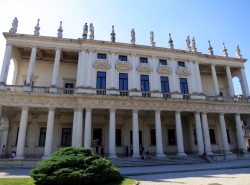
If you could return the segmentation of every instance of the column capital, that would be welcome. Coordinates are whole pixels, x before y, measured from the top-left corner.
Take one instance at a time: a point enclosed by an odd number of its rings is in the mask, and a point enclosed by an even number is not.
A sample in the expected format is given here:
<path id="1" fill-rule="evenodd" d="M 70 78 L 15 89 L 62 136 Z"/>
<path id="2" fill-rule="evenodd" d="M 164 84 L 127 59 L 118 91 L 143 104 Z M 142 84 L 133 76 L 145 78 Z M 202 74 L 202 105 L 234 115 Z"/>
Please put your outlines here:
<path id="1" fill-rule="evenodd" d="M 81 107 L 76 107 L 74 110 L 78 112 L 83 111 L 83 108 Z"/>
<path id="2" fill-rule="evenodd" d="M 235 113 L 235 116 L 240 116 L 240 113 Z"/>
<path id="3" fill-rule="evenodd" d="M 13 47 L 13 43 L 9 41 L 6 41 L 6 46 L 9 46 Z"/>
<path id="4" fill-rule="evenodd" d="M 62 48 L 58 47 L 56 47 L 55 50 L 60 50 L 61 52 Z"/>
<path id="5" fill-rule="evenodd" d="M 175 113 L 176 114 L 180 114 L 182 112 L 180 110 L 176 110 Z"/>
<path id="6" fill-rule="evenodd" d="M 245 67 L 243 66 L 241 66 L 240 69 L 245 69 Z"/>
<path id="7" fill-rule="evenodd" d="M 47 107 L 49 111 L 55 111 L 56 107 Z"/>
<path id="8" fill-rule="evenodd" d="M 118 109 L 114 108 L 110 108 L 109 110 L 110 112 L 114 112 Z"/>
<path id="9" fill-rule="evenodd" d="M 156 111 L 155 109 L 155 114 L 161 114 L 159 113 L 163 110 L 158 109 Z"/>
<path id="10" fill-rule="evenodd" d="M 129 55 L 136 57 L 138 56 L 134 53 L 132 53 Z"/>
<path id="11" fill-rule="evenodd" d="M 88 49 L 89 54 L 90 52 L 95 53 L 96 51 L 92 49 Z"/>
<path id="12" fill-rule="evenodd" d="M 168 58 L 172 61 L 176 61 L 176 58 L 169 57 L 171 58 Z"/>
<path id="13" fill-rule="evenodd" d="M 219 116 L 224 116 L 224 113 L 219 113 Z"/>
<path id="14" fill-rule="evenodd" d="M 227 65 L 223 68 L 230 68 L 232 66 L 229 65 Z"/>
<path id="15" fill-rule="evenodd" d="M 24 105 L 20 107 L 23 109 L 21 110 L 29 110 L 29 106 Z"/>
<path id="16" fill-rule="evenodd" d="M 87 52 L 87 50 L 85 49 L 79 49 L 78 52 L 79 54 L 83 51 Z"/>
<path id="17" fill-rule="evenodd" d="M 134 113 L 138 113 L 139 110 L 137 109 L 132 109 L 133 114 Z"/>
<path id="18" fill-rule="evenodd" d="M 113 51 L 110 51 L 109 54 L 113 54 L 116 55 L 117 53 Z"/>
<path id="19" fill-rule="evenodd" d="M 201 112 L 202 115 L 207 115 L 207 112 Z"/>
<path id="20" fill-rule="evenodd" d="M 215 68 L 216 64 L 210 64 L 209 67 L 210 67 L 214 66 Z"/>
<path id="21" fill-rule="evenodd" d="M 31 45 L 33 46 L 29 46 L 33 49 L 33 48 L 37 49 L 39 47 L 35 45 Z"/>
<path id="22" fill-rule="evenodd" d="M 151 57 L 153 60 L 155 58 L 157 61 L 158 57 L 154 55 L 153 55 Z"/>
<path id="23" fill-rule="evenodd" d="M 194 114 L 196 115 L 200 114 L 200 111 L 195 111 Z"/>
<path id="24" fill-rule="evenodd" d="M 85 107 L 85 111 L 87 112 L 91 112 L 92 110 L 93 109 L 89 107 Z"/>

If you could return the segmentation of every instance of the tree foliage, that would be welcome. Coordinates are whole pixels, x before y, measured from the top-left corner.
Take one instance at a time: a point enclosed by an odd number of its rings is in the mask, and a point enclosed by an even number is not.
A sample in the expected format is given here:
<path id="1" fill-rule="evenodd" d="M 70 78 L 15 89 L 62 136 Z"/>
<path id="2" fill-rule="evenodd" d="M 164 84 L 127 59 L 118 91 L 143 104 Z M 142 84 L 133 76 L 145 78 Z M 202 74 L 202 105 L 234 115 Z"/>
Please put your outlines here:
<path id="1" fill-rule="evenodd" d="M 68 147 L 63 149 L 52 154 L 51 158 L 44 160 L 39 164 L 37 168 L 33 169 L 31 172 L 31 177 L 35 180 L 36 184 L 41 185 L 65 185 L 71 184 L 73 185 L 98 184 L 115 180 L 121 177 L 119 170 L 109 161 L 105 159 L 98 155 L 94 154 L 88 149 L 84 148 Z"/>

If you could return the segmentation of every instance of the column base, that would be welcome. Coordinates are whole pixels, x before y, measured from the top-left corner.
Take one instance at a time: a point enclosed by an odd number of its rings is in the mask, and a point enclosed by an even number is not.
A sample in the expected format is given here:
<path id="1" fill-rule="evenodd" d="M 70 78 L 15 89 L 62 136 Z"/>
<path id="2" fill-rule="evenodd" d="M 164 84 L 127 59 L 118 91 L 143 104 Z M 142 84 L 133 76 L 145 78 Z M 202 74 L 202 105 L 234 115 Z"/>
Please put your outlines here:
<path id="1" fill-rule="evenodd" d="M 175 155 L 182 156 L 186 156 L 188 155 L 183 152 L 179 152 Z"/>
<path id="2" fill-rule="evenodd" d="M 49 93 L 56 94 L 57 94 L 57 88 L 55 87 L 50 87 L 49 92 Z"/>
<path id="3" fill-rule="evenodd" d="M 166 155 L 162 153 L 160 154 L 156 154 L 155 157 L 166 157 Z"/>
<path id="4" fill-rule="evenodd" d="M 133 156 L 131 157 L 140 158 L 141 157 L 139 153 L 133 153 Z"/>
<path id="5" fill-rule="evenodd" d="M 51 157 L 50 155 L 45 155 L 41 158 L 43 159 L 47 159 Z"/>
<path id="6" fill-rule="evenodd" d="M 31 92 L 31 86 L 23 86 L 23 92 Z"/>
<path id="7" fill-rule="evenodd" d="M 174 93 L 172 95 L 171 93 L 171 98 L 174 99 L 183 99 L 183 95 L 182 94 Z"/>
<path id="8" fill-rule="evenodd" d="M 117 158 L 116 154 L 109 154 L 108 158 Z"/>
<path id="9" fill-rule="evenodd" d="M 227 151 L 223 151 L 224 154 L 231 154 L 233 152 Z"/>
<path id="10" fill-rule="evenodd" d="M 21 160 L 26 158 L 23 156 L 17 156 L 13 159 L 16 160 Z"/>
<path id="11" fill-rule="evenodd" d="M 211 151 L 207 151 L 207 155 L 213 155 L 215 154 Z"/>
<path id="12" fill-rule="evenodd" d="M 106 95 L 114 95 L 118 96 L 119 94 L 120 93 L 116 90 L 107 90 L 106 93 Z"/>
<path id="13" fill-rule="evenodd" d="M 162 98 L 163 96 L 163 94 L 161 93 L 151 93 L 151 97 L 158 98 Z"/>
<path id="14" fill-rule="evenodd" d="M 206 99 L 205 95 L 195 94 L 191 94 L 190 97 L 190 99 L 201 100 L 205 100 Z"/>
<path id="15" fill-rule="evenodd" d="M 5 85 L 4 84 L 0 84 L 0 91 L 5 91 Z"/>

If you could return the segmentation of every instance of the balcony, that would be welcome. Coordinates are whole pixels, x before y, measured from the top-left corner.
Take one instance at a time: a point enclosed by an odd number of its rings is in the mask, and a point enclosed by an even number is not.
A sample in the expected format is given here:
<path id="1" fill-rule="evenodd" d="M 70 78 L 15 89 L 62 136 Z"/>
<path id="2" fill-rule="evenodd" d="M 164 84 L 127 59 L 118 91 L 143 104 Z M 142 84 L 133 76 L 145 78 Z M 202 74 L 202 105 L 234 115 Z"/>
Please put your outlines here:
<path id="1" fill-rule="evenodd" d="M 82 94 L 103 95 L 108 96 L 112 96 L 133 97 L 154 98 L 167 99 L 171 99 L 188 100 L 186 101 L 195 100 L 209 101 L 216 102 L 241 103 L 250 103 L 250 99 L 246 98 L 238 97 L 233 97 L 211 96 L 199 95 L 191 94 L 169 93 L 156 92 L 134 91 L 128 91 L 112 89 L 92 89 L 84 88 L 83 91 L 78 91 L 78 89 L 76 88 L 64 88 L 52 87 L 56 90 L 54 91 L 50 91 L 50 87 L 34 86 L 32 88 L 31 86 L 29 93 L 32 94 L 32 93 L 37 94 L 61 94 L 65 95 Z M 6 85 L 5 84 L 4 89 L 0 90 L 1 91 L 3 91 L 7 93 L 19 93 L 28 92 L 24 90 L 26 86 L 16 85 Z M 206 98 L 197 98 L 197 96 L 201 96 Z"/>

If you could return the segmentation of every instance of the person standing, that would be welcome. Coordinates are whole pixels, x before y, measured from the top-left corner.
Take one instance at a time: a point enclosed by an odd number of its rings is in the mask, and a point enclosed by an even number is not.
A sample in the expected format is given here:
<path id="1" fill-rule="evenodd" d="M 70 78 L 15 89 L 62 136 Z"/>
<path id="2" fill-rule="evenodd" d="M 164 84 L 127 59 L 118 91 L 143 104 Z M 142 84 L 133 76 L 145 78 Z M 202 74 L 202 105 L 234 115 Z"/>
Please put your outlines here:
<path id="1" fill-rule="evenodd" d="M 101 156 L 104 157 L 104 147 L 105 146 L 101 145 Z"/>
<path id="2" fill-rule="evenodd" d="M 131 156 L 133 155 L 133 145 L 130 146 Z"/>
<path id="3" fill-rule="evenodd" d="M 2 158 L 6 157 L 5 156 L 5 153 L 6 149 L 4 144 L 1 151 L 2 151 Z"/>

